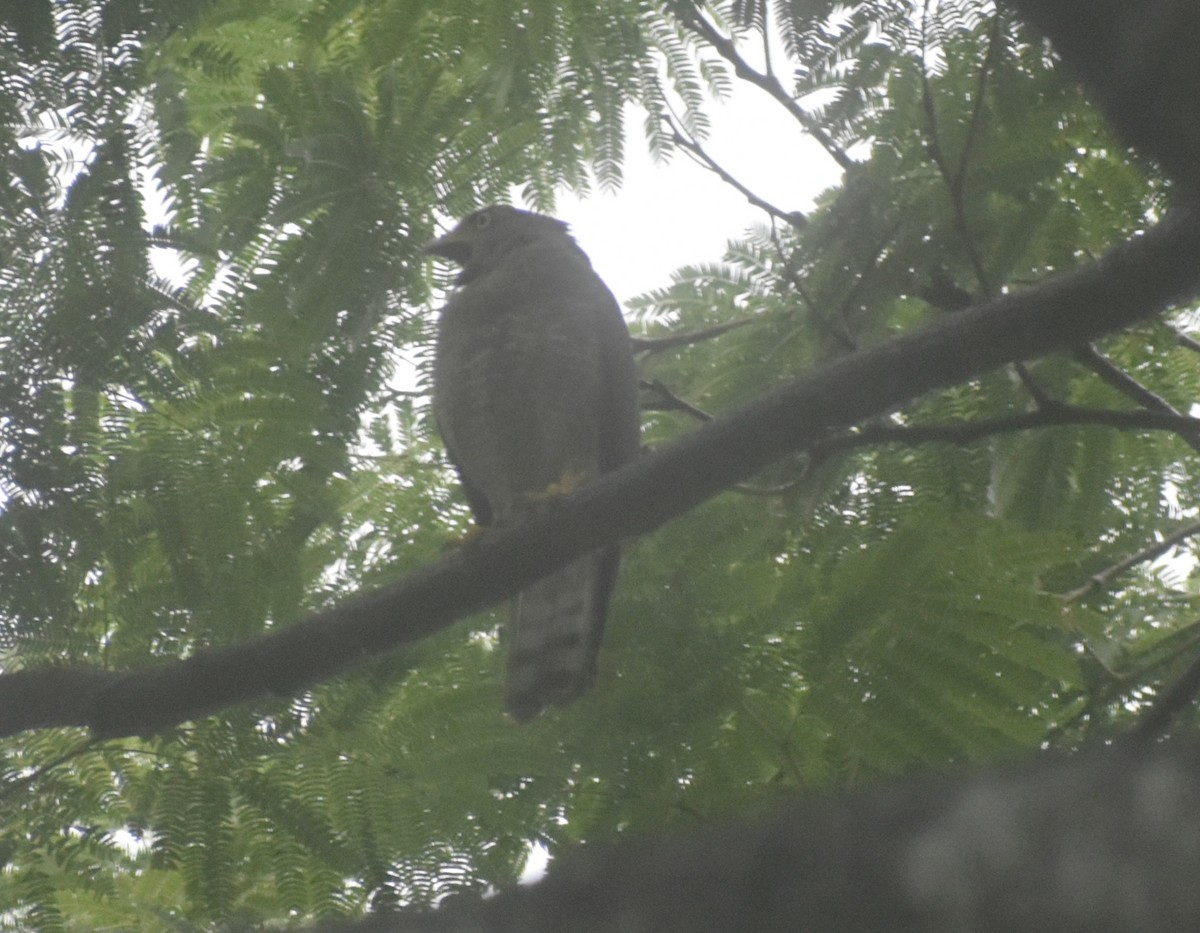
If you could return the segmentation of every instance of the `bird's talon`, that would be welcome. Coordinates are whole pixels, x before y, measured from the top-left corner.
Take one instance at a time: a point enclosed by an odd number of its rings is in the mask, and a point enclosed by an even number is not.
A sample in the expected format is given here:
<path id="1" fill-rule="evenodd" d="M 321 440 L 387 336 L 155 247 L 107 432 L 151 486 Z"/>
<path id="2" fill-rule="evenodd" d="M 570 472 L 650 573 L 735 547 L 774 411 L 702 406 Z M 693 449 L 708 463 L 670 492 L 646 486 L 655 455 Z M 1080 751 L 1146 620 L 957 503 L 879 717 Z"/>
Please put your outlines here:
<path id="1" fill-rule="evenodd" d="M 451 535 L 444 542 L 442 546 L 443 550 L 448 550 L 461 548 L 469 545 L 478 539 L 487 531 L 489 526 L 477 524 L 472 524 L 465 531 L 458 535 Z"/>
<path id="2" fill-rule="evenodd" d="M 525 498 L 532 503 L 546 502 L 564 496 L 578 488 L 583 484 L 587 477 L 583 472 L 574 470 L 565 470 L 559 480 L 550 484 L 541 490 L 525 494 Z"/>

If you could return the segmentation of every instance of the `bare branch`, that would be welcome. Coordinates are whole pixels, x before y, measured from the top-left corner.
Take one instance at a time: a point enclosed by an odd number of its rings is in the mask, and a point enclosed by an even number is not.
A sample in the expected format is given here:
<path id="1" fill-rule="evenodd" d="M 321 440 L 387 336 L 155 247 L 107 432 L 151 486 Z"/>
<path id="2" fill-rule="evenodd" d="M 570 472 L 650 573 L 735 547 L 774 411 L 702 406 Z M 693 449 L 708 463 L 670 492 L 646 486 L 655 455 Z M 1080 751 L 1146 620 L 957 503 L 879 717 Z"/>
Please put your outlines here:
<path id="1" fill-rule="evenodd" d="M 1081 586 L 1058 597 L 1064 603 L 1076 602 L 1098 589 L 1106 588 L 1116 579 L 1135 567 L 1157 558 L 1188 538 L 1200 533 L 1200 522 L 1196 522 L 1180 528 L 1158 541 L 1094 574 Z"/>
<path id="2" fill-rule="evenodd" d="M 985 268 L 967 217 L 965 202 L 963 196 L 964 180 L 962 175 L 956 175 L 948 164 L 940 142 L 939 126 L 928 75 L 922 70 L 922 102 L 929 128 L 929 153 L 948 190 L 954 217 L 955 228 L 958 232 L 962 247 L 966 252 L 980 289 L 986 295 L 993 294 L 990 278 Z"/>
<path id="3" fill-rule="evenodd" d="M 1169 401 L 1148 389 L 1089 344 L 1076 349 L 1073 354 L 1074 358 L 1101 377 L 1104 382 L 1148 409 L 1176 415 L 1181 414 Z"/>
<path id="4" fill-rule="evenodd" d="M 1106 383 L 1128 397 L 1136 401 L 1148 410 L 1161 412 L 1178 416 L 1182 414 L 1169 401 L 1148 389 L 1089 344 L 1075 349 L 1073 353 L 1074 358 L 1095 373 Z M 1195 450 L 1200 451 L 1200 432 L 1181 433 L 1181 439 Z"/>
<path id="5" fill-rule="evenodd" d="M 1037 381 L 1024 363 L 1014 363 L 1013 369 L 1037 405 L 1042 408 L 1053 408 L 1057 403 L 1045 391 Z"/>
<path id="6" fill-rule="evenodd" d="M 267 694 L 291 695 L 311 683 L 341 674 L 375 655 L 427 636 L 460 618 L 494 604 L 610 541 L 644 534 L 754 474 L 786 454 L 812 447 L 834 429 L 877 417 L 929 391 L 957 384 L 1007 363 L 1064 350 L 1143 319 L 1200 290 L 1200 216 L 1182 211 L 1092 263 L 1038 285 L 959 313 L 866 350 L 850 354 L 747 405 L 724 414 L 669 445 L 563 497 L 558 506 L 510 526 L 493 528 L 469 545 L 391 585 L 351 598 L 343 605 L 242 644 L 200 651 L 184 660 L 124 673 L 83 666 L 0 674 L 0 735 L 45 726 L 87 726 L 99 738 L 151 733 Z"/>
<path id="7" fill-rule="evenodd" d="M 712 339 L 739 328 L 761 322 L 760 317 L 747 317 L 695 331 L 658 337 L 635 337 L 631 338 L 635 352 L 659 353 L 669 349 L 692 345 Z"/>
<path id="8" fill-rule="evenodd" d="M 813 456 L 875 444 L 897 443 L 911 445 L 935 442 L 961 444 L 973 443 L 985 437 L 1049 427 L 1076 425 L 1101 425 L 1120 430 L 1158 430 L 1182 433 L 1200 429 L 1200 418 L 1155 412 L 1081 408 L 1056 403 L 1033 411 L 1007 417 L 952 424 L 868 425 L 852 433 L 828 438 L 813 445 Z"/>
<path id="9" fill-rule="evenodd" d="M 695 161 L 716 175 L 726 184 L 738 191 L 752 205 L 798 230 L 804 229 L 808 223 L 806 216 L 798 211 L 786 211 L 769 202 L 757 195 L 714 160 L 698 142 L 684 135 L 673 120 L 667 120 L 675 144 L 691 155 Z"/>
<path id="10" fill-rule="evenodd" d="M 983 121 L 983 104 L 986 96 L 987 86 L 998 52 L 1002 35 L 1002 14 L 998 9 L 992 20 L 987 50 L 980 68 L 972 113 L 968 126 L 967 136 L 960 154 L 959 162 L 955 176 L 960 198 L 965 184 L 970 158 L 979 134 L 979 129 Z"/>
<path id="11" fill-rule="evenodd" d="M 851 170 L 856 164 L 816 121 L 805 112 L 774 75 L 760 72 L 750 66 L 738 51 L 733 40 L 724 36 L 706 19 L 698 12 L 691 11 L 682 18 L 683 23 L 705 38 L 721 56 L 733 66 L 736 75 L 762 89 L 778 102 L 825 150 L 843 170 Z"/>
<path id="12" fill-rule="evenodd" d="M 1135 744 L 1073 756 L 1040 755 L 1023 764 L 953 775 L 918 775 L 865 793 L 802 801 L 736 823 L 720 821 L 685 834 L 587 847 L 560 860 L 547 878 L 533 886 L 516 886 L 487 899 L 456 898 L 434 911 L 411 911 L 325 924 L 313 933 L 471 933 L 486 931 L 621 933 L 791 933 L 798 930 L 867 933 L 934 933 L 944 931 L 1132 933 L 1147 930 L 1188 930 L 1200 927 L 1200 902 L 1193 879 L 1200 870 L 1200 745 L 1192 738 L 1164 744 Z"/>
<path id="13" fill-rule="evenodd" d="M 844 326 L 837 326 L 832 319 L 821 312 L 809 294 L 804 282 L 796 269 L 792 266 L 790 257 L 784 250 L 777 230 L 772 226 L 771 237 L 776 254 L 779 258 L 784 280 L 789 283 L 799 296 L 809 314 L 825 332 L 835 339 L 845 351 L 853 351 L 857 349 L 857 343 Z M 843 301 L 842 310 L 846 307 Z"/>

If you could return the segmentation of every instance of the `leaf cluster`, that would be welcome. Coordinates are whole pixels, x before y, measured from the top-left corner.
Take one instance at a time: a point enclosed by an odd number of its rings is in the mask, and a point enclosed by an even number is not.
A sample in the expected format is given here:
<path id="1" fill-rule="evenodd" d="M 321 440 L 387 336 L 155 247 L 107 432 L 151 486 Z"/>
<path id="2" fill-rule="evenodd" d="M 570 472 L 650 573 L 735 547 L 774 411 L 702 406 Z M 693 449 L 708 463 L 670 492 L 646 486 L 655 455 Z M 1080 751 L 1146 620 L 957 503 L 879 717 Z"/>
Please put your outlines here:
<path id="1" fill-rule="evenodd" d="M 805 216 L 789 208 L 632 304 L 647 376 L 670 394 L 647 395 L 644 442 L 658 446 L 688 430 L 697 412 L 726 410 L 828 361 L 1080 264 L 1164 213 L 1170 186 L 1117 142 L 1038 38 L 988 3 L 780 2 L 574 4 L 450 2 L 76 0 L 27 4 L 2 22 L 0 230 L 0 658 L 6 671 L 80 661 L 126 670 L 274 629 L 429 562 L 468 518 L 430 427 L 426 395 L 431 281 L 420 248 L 441 220 L 513 193 L 548 209 L 557 190 L 619 183 L 627 102 L 645 106 L 652 150 L 704 141 L 706 100 L 745 79 L 818 137 L 846 174 Z M 954 444 L 906 441 L 905 429 L 988 420 L 1056 404 L 1131 410 L 1151 396 L 1184 412 L 1200 386 L 1200 360 L 1178 336 L 1195 322 L 1183 312 L 1088 348 L 954 386 L 791 458 L 628 548 L 595 693 L 522 729 L 501 716 L 502 615 L 489 612 L 343 679 L 143 739 L 96 744 L 74 731 L 28 733 L 0 744 L 7 819 L 0 828 L 0 927 L 46 930 L 251 928 L 424 903 L 515 882 L 529 852 L 707 822 L 783 796 L 1106 738 L 1124 729 L 1196 648 L 1191 556 L 1135 568 L 1078 599 L 1061 595 L 1196 516 L 1195 450 L 1186 436 L 1069 425 Z M 655 348 L 652 339 L 737 322 L 715 338 Z"/>

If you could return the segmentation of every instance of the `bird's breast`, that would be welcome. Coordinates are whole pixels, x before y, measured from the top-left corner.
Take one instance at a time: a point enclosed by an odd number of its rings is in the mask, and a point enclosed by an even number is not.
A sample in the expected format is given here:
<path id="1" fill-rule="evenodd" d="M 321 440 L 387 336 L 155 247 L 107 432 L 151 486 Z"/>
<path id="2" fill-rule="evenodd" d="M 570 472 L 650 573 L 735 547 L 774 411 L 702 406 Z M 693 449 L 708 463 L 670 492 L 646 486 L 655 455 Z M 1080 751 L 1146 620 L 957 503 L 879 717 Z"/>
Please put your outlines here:
<path id="1" fill-rule="evenodd" d="M 565 472 L 588 474 L 597 472 L 598 414 L 601 374 L 595 334 L 585 314 L 562 296 L 540 295 L 537 299 L 494 291 L 487 302 L 465 292 L 447 307 L 439 333 L 435 365 L 435 414 L 463 475 L 487 498 L 500 518 L 513 508 L 526 493 L 539 491 L 560 480 Z"/>

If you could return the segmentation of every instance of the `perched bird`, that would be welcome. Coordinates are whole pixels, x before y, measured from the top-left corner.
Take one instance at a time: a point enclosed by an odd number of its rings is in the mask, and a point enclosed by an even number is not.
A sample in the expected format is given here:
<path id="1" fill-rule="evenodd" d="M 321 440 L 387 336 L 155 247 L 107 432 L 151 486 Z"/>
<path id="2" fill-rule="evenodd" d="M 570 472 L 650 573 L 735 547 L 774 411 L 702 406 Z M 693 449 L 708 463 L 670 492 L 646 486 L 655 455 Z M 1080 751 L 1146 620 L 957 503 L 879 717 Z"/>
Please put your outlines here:
<path id="1" fill-rule="evenodd" d="M 456 289 L 441 312 L 435 355 L 433 405 L 442 438 L 461 479 L 469 503 L 480 525 L 506 522 L 545 499 L 635 459 L 639 450 L 637 375 L 630 338 L 618 304 L 560 220 L 499 204 L 475 212 L 425 249 L 462 266 Z M 507 709 L 520 722 L 533 718 L 549 705 L 567 705 L 590 685 L 620 556 L 616 544 L 587 556 L 522 591 L 513 602 L 507 636 Z"/>

